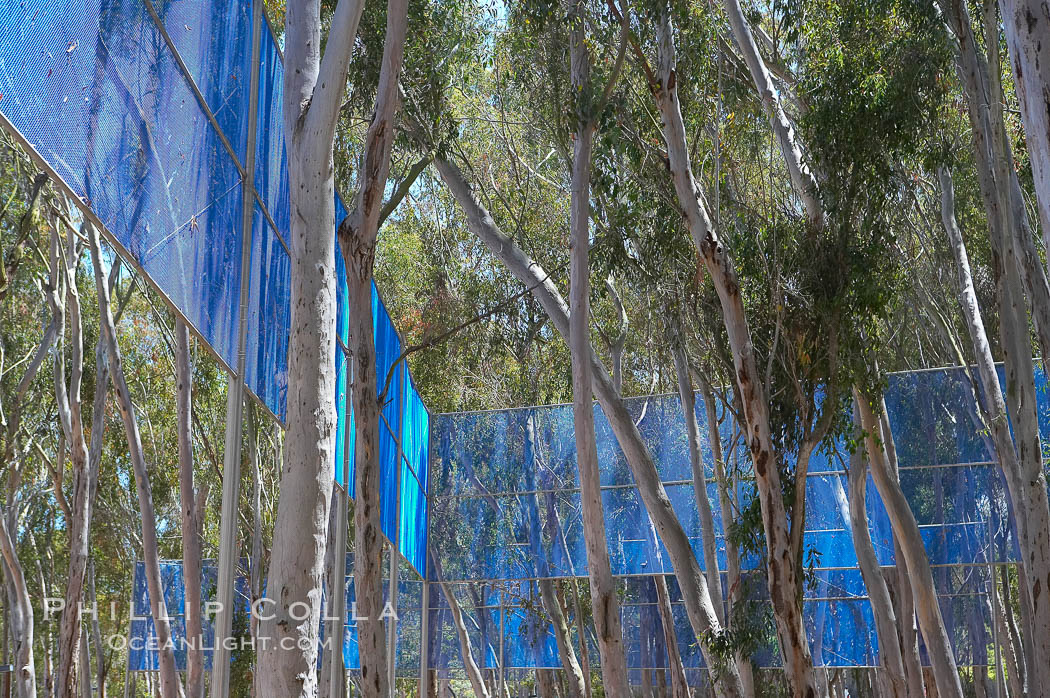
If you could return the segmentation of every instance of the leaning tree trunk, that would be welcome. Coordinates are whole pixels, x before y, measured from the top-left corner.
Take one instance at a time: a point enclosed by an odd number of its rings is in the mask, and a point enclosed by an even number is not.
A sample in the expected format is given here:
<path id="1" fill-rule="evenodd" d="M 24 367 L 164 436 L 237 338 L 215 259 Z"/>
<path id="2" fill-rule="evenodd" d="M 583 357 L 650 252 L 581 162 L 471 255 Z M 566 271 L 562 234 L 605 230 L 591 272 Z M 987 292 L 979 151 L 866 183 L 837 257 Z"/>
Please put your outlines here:
<path id="1" fill-rule="evenodd" d="M 489 698 L 490 694 L 481 669 L 475 658 L 460 604 L 449 584 L 444 581 L 445 577 L 438 556 L 431 551 L 430 556 L 437 581 L 447 602 L 459 643 L 464 669 L 476 698 Z M 482 643 L 484 644 L 486 635 L 482 633 Z M 484 645 L 481 653 L 484 655 Z"/>
<path id="2" fill-rule="evenodd" d="M 670 556 L 693 630 L 701 640 L 701 649 L 709 666 L 719 666 L 720 660 L 706 639 L 721 632 L 703 572 L 694 554 L 689 540 L 672 506 L 648 448 L 605 368 L 592 350 L 591 355 L 593 390 L 613 431 L 630 467 L 643 502 Z M 563 338 L 569 337 L 569 312 L 564 300 L 546 271 L 498 228 L 488 212 L 473 195 L 462 173 L 446 159 L 439 157 L 434 159 L 439 173 L 465 214 L 469 228 L 508 268 L 520 281 L 528 286 Z M 723 667 L 714 680 L 727 698 L 743 695 L 735 665 Z"/>
<path id="3" fill-rule="evenodd" d="M 700 448 L 700 440 L 695 401 L 695 392 L 689 373 L 688 360 L 682 338 L 678 337 L 674 341 L 673 353 L 679 393 L 683 414 L 688 444 L 693 486 L 700 518 L 701 534 L 705 567 L 712 602 L 719 620 L 723 625 L 727 625 L 722 594 L 721 580 L 718 564 L 714 517 L 708 493 L 704 465 Z"/>
<path id="4" fill-rule="evenodd" d="M 721 518 L 724 532 L 728 532 L 729 525 L 733 520 L 735 500 L 730 488 L 735 491 L 735 478 L 728 478 L 723 453 L 714 393 L 707 379 L 701 374 L 700 379 L 702 397 L 705 408 L 708 433 L 708 440 L 712 453 L 715 476 L 717 483 Z M 725 541 L 727 564 L 727 627 L 732 631 L 734 610 L 745 602 L 739 548 L 731 536 L 725 535 Z M 741 677 L 745 695 L 755 695 L 753 668 L 750 657 L 741 652 L 737 652 L 734 660 Z"/>
<path id="5" fill-rule="evenodd" d="M 182 534 L 183 575 L 185 588 L 185 633 L 190 643 L 186 649 L 186 698 L 204 698 L 204 658 L 201 589 L 201 574 L 202 562 L 201 545 L 202 521 L 197 507 L 191 434 L 192 426 L 192 377 L 189 330 L 185 323 L 177 318 L 175 327 L 177 436 Z"/>
<path id="6" fill-rule="evenodd" d="M 870 536 L 866 505 L 867 463 L 859 449 L 855 449 L 850 455 L 849 482 L 849 517 L 854 547 L 863 579 L 869 596 L 875 621 L 884 694 L 893 698 L 907 698 L 908 689 L 897 626 L 896 612 Z"/>
<path id="7" fill-rule="evenodd" d="M 865 434 L 866 448 L 874 480 L 885 505 L 895 535 L 899 541 L 907 564 L 923 637 L 930 658 L 938 695 L 944 698 L 962 698 L 963 692 L 952 646 L 941 613 L 930 565 L 917 523 L 898 481 L 894 476 L 883 444 L 892 437 L 888 429 L 884 430 L 870 402 L 858 393 L 855 402 Z M 880 413 L 885 411 L 884 403 L 879 400 Z"/>
<path id="8" fill-rule="evenodd" d="M 94 270 L 99 307 L 101 330 L 106 345 L 109 367 L 118 409 L 124 426 L 135 480 L 142 526 L 144 569 L 158 644 L 158 659 L 160 670 L 160 691 L 162 698 L 181 698 L 184 692 L 176 668 L 171 626 L 164 605 L 164 597 L 159 562 L 157 527 L 148 469 L 146 464 L 134 407 L 124 373 L 110 302 L 110 291 L 103 273 L 100 244 L 97 228 L 88 224 L 91 250 L 91 259 Z"/>
<path id="9" fill-rule="evenodd" d="M 630 695 L 623 642 L 619 599 L 609 560 L 594 420 L 594 404 L 592 393 L 590 325 L 589 235 L 591 163 L 595 125 L 580 105 L 574 144 L 570 212 L 570 300 L 569 335 L 573 396 L 573 416 L 577 461 L 593 620 L 598 645 L 604 692 L 613 698 L 626 698 Z M 584 19 L 578 2 L 571 2 L 570 62 L 574 95 L 590 94 L 589 55 L 585 45 Z M 586 103 L 587 97 L 576 97 L 581 103 Z"/>
<path id="10" fill-rule="evenodd" d="M 770 427 L 769 409 L 757 363 L 738 278 L 724 242 L 710 221 L 702 195 L 692 174 L 689 150 L 677 92 L 676 54 L 669 10 L 662 6 L 659 28 L 659 87 L 655 96 L 661 115 L 671 173 L 682 215 L 718 295 L 734 363 L 735 384 L 750 433 L 747 441 L 753 463 L 767 547 L 767 578 L 786 674 L 795 696 L 806 698 L 817 695 L 818 691 L 802 614 L 800 579 L 790 539 L 790 533 Z"/>
<path id="11" fill-rule="evenodd" d="M 313 698 L 317 688 L 316 665 L 323 565 L 335 458 L 335 365 L 336 337 L 334 139 L 351 53 L 364 0 L 340 0 L 334 11 L 322 57 L 320 0 L 288 3 L 285 21 L 285 64 L 282 105 L 290 194 L 290 290 L 291 330 L 289 338 L 286 437 L 267 588 L 272 605 L 269 616 L 260 623 L 260 636 L 266 644 L 259 653 L 258 689 L 262 696 Z M 306 620 L 295 620 L 292 609 L 307 608 Z"/>
<path id="12" fill-rule="evenodd" d="M 816 182 L 804 161 L 792 124 L 786 113 L 771 75 L 759 51 L 738 0 L 724 0 L 723 4 L 737 46 L 751 75 L 764 111 L 768 118 L 785 162 L 793 189 L 802 201 L 810 224 L 819 229 L 823 223 L 823 212 L 817 192 Z"/>
<path id="13" fill-rule="evenodd" d="M 1046 686 L 1050 691 L 1050 602 L 1041 591 L 1044 579 L 1050 592 L 1050 571 L 1050 506 L 1047 502 L 1045 476 L 1038 447 L 1038 430 L 1031 417 L 1034 411 L 1034 395 L 1029 391 L 1025 374 L 1019 377 L 1007 367 L 1008 387 L 1022 394 L 1013 414 L 1022 418 L 1016 421 L 1017 451 L 1011 431 L 1006 401 L 1001 390 L 995 365 L 973 284 L 966 247 L 954 215 L 954 189 L 949 171 L 941 168 L 942 217 L 956 263 L 959 285 L 959 299 L 975 353 L 978 372 L 984 395 L 983 413 L 1019 519 L 1018 524 L 1024 556 L 1022 574 L 1031 594 L 1034 629 L 1032 640 L 1034 660 L 1028 669 L 1030 690 L 1037 686 Z M 1030 352 L 1022 345 L 1021 336 L 1027 337 L 1027 329 L 1001 328 L 1002 335 L 1014 340 L 1013 358 L 1023 366 L 1030 366 Z M 1016 298 L 1016 285 L 1005 279 L 999 285 L 1005 296 Z M 1042 493 L 1035 492 L 1042 482 Z M 1006 317 L 1000 323 L 1010 322 Z M 1028 362 L 1021 355 L 1024 351 Z M 1032 404 L 1025 404 L 1030 397 Z"/>

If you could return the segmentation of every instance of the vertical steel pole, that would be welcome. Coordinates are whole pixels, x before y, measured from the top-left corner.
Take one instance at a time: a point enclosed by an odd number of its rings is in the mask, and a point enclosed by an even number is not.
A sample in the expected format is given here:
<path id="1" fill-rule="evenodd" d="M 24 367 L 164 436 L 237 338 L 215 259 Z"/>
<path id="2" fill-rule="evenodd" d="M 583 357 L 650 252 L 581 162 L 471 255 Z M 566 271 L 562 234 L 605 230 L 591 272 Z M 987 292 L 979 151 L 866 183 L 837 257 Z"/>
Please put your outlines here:
<path id="1" fill-rule="evenodd" d="M 428 488 L 424 488 L 423 495 L 427 507 L 424 525 L 424 555 L 423 568 L 421 572 L 423 579 L 422 583 L 420 661 L 420 681 L 419 698 L 428 698 L 429 684 L 429 657 L 430 643 L 429 638 L 430 592 L 430 585 L 428 581 L 429 551 L 429 525 L 430 505 Z M 427 439 L 428 443 L 428 462 L 421 466 L 427 469 L 426 478 L 429 483 L 429 460 L 433 444 L 432 433 L 428 427 Z M 428 414 L 428 425 L 430 420 Z"/>
<path id="2" fill-rule="evenodd" d="M 497 678 L 497 695 L 503 698 L 505 689 L 505 678 L 504 665 L 505 659 L 504 632 L 505 628 L 504 623 L 504 592 L 502 588 L 499 588 L 499 662 Z"/>
<path id="3" fill-rule="evenodd" d="M 1003 669 L 997 622 L 999 614 L 998 594 L 996 588 L 996 572 L 994 548 L 994 532 L 989 518 L 988 529 L 988 565 L 989 573 L 988 590 L 991 596 L 992 617 L 991 621 L 996 673 L 996 690 L 997 698 L 1005 698 L 1005 687 L 1003 681 Z"/>
<path id="4" fill-rule="evenodd" d="M 390 562 L 388 600 L 394 610 L 394 615 L 388 619 L 388 636 L 387 646 L 388 660 L 388 684 L 391 696 L 395 695 L 398 617 L 398 591 L 399 569 L 401 557 L 398 542 L 400 535 L 401 482 L 403 465 L 404 389 L 404 380 L 401 384 L 394 389 L 401 391 L 401 412 L 398 416 L 397 435 L 397 448 L 395 524 L 394 536 L 390 543 L 391 547 Z"/>
<path id="5" fill-rule="evenodd" d="M 217 588 L 218 609 L 214 619 L 215 643 L 210 691 L 211 698 L 227 698 L 229 693 L 230 650 L 225 641 L 231 636 L 234 605 L 234 573 L 236 565 L 236 533 L 239 493 L 247 330 L 248 298 L 250 291 L 250 272 L 253 213 L 255 205 L 254 180 L 262 18 L 262 0 L 256 0 L 253 4 L 250 88 L 249 93 L 247 158 L 242 186 L 242 222 L 241 277 L 239 293 L 238 342 L 235 375 L 231 376 L 228 391 L 225 438 Z"/>
<path id="6" fill-rule="evenodd" d="M 346 363 L 347 383 L 345 406 L 344 447 L 342 456 L 343 490 L 337 486 L 333 488 L 334 495 L 339 499 L 333 504 L 337 507 L 336 514 L 336 530 L 333 542 L 334 552 L 332 558 L 337 571 L 334 577 L 340 581 L 340 588 L 330 590 L 329 636 L 331 647 L 325 650 L 331 652 L 329 684 L 333 696 L 340 697 L 345 694 L 345 675 L 343 645 L 346 614 L 345 602 L 346 556 L 347 539 L 350 443 L 349 434 L 354 427 L 349 420 L 353 386 L 351 371 L 351 363 L 348 356 Z M 343 351 L 340 343 L 336 350 Z"/>

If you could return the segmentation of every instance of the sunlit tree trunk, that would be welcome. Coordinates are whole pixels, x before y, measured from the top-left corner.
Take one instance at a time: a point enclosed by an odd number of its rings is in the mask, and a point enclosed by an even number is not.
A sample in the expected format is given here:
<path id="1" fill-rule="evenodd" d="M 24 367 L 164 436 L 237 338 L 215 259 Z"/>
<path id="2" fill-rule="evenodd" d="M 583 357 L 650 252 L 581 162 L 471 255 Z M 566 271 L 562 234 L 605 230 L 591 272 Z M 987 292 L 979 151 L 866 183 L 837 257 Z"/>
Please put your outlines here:
<path id="1" fill-rule="evenodd" d="M 313 698 L 317 690 L 316 664 L 324 552 L 335 459 L 335 360 L 336 340 L 335 231 L 333 143 L 354 38 L 363 7 L 363 0 L 338 0 L 322 57 L 320 0 L 288 3 L 285 21 L 283 115 L 290 195 L 290 291 L 291 329 L 289 338 L 286 434 L 267 590 L 272 607 L 260 626 L 260 638 L 265 644 L 259 654 L 258 692 L 264 696 Z M 293 614 L 302 618 L 301 606 L 308 610 L 306 621 L 294 620 Z"/>
<path id="2" fill-rule="evenodd" d="M 201 590 L 201 544 L 202 522 L 197 506 L 197 493 L 194 484 L 194 463 L 191 438 L 192 422 L 192 376 L 189 328 L 178 318 L 175 327 L 177 436 L 182 534 L 183 575 L 185 588 L 185 620 L 187 645 L 186 652 L 186 698 L 204 698 L 204 659 Z"/>
<path id="3" fill-rule="evenodd" d="M 1026 142 L 1032 167 L 1043 232 L 1044 246 L 1050 250 L 1050 159 L 1050 4 L 1045 0 L 1000 0 L 1005 34 L 1010 53 L 1014 82 L 1026 135 Z"/>
<path id="4" fill-rule="evenodd" d="M 601 476 L 598 463 L 591 372 L 589 248 L 590 242 L 590 183 L 594 125 L 580 104 L 574 143 L 570 212 L 570 297 L 569 340 L 572 370 L 574 432 L 582 505 L 583 529 L 586 546 L 593 621 L 597 637 L 604 692 L 613 698 L 628 698 L 629 692 L 621 624 L 619 598 L 612 574 L 606 538 L 604 510 L 600 486 Z M 590 57 L 585 45 L 584 17 L 578 2 L 571 2 L 569 8 L 571 20 L 570 56 L 573 92 L 581 102 L 585 102 L 584 92 L 590 89 Z"/>
<path id="5" fill-rule="evenodd" d="M 109 363 L 106 358 L 106 344 L 101 332 L 95 352 L 95 391 L 93 400 L 90 446 L 86 440 L 80 390 L 83 374 L 83 338 L 81 304 L 75 281 L 78 253 L 70 230 L 70 244 L 64 252 L 56 229 L 52 234 L 51 253 L 52 280 L 49 284 L 48 302 L 62 329 L 68 324 L 70 331 L 70 373 L 68 382 L 65 375 L 64 351 L 56 353 L 54 376 L 57 409 L 65 443 L 69 444 L 72 469 L 72 493 L 68 500 L 69 561 L 66 588 L 66 604 L 59 624 L 58 669 L 55 679 L 56 695 L 60 698 L 73 698 L 78 660 L 82 619 L 80 607 L 83 600 L 89 553 L 89 535 L 102 452 L 106 398 L 109 384 Z M 60 451 L 56 467 L 60 472 L 66 454 Z M 116 279 L 111 273 L 110 283 Z"/>
<path id="6" fill-rule="evenodd" d="M 764 60 L 755 42 L 750 28 L 740 6 L 739 0 L 722 0 L 736 45 L 742 56 L 754 83 L 762 106 L 769 120 L 786 165 L 794 191 L 803 202 L 808 220 L 813 227 L 820 228 L 823 224 L 823 213 L 817 192 L 816 182 L 806 165 L 791 122 L 784 109 L 780 96 Z"/>
<path id="7" fill-rule="evenodd" d="M 689 452 L 693 487 L 700 518 L 701 534 L 705 567 L 711 598 L 718 618 L 722 625 L 726 625 L 726 617 L 722 595 L 721 580 L 718 564 L 714 517 L 707 489 L 705 469 L 700 448 L 700 438 L 696 410 L 695 392 L 690 375 L 686 352 L 679 336 L 674 342 L 673 351 L 679 396 L 682 408 Z"/>
<path id="8" fill-rule="evenodd" d="M 338 240 L 345 265 L 350 315 L 349 343 L 354 381 L 352 390 L 355 435 L 354 578 L 357 609 L 360 619 L 357 624 L 358 644 L 361 666 L 361 688 L 365 698 L 385 698 L 389 691 L 385 626 L 380 616 L 383 608 L 381 507 L 379 447 L 380 410 L 378 381 L 385 381 L 386 376 L 377 376 L 372 310 L 372 281 L 379 220 L 390 164 L 390 155 L 396 128 L 395 117 L 399 104 L 398 86 L 407 28 L 407 0 L 389 0 L 387 11 L 386 32 L 374 116 L 367 130 L 359 170 L 359 188 L 351 212 L 339 227 Z"/>
<path id="9" fill-rule="evenodd" d="M 849 484 L 849 517 L 854 547 L 863 579 L 871 602 L 878 641 L 880 672 L 885 695 L 894 698 L 905 698 L 909 695 L 898 633 L 896 612 L 870 536 L 866 503 L 867 463 L 859 449 L 855 449 L 850 455 Z"/>
<path id="10" fill-rule="evenodd" d="M 865 435 L 866 448 L 874 481 L 885 505 L 895 535 L 898 539 L 907 564 L 922 634 L 930 658 L 938 695 L 948 698 L 962 698 L 963 692 L 954 653 L 938 602 L 932 571 L 915 517 L 893 472 L 883 444 L 893 438 L 888 429 L 883 429 L 882 424 L 874 409 L 878 409 L 880 414 L 886 410 L 881 399 L 874 408 L 867 398 L 857 394 L 855 402 Z"/>
<path id="11" fill-rule="evenodd" d="M 591 355 L 593 389 L 631 469 L 642 500 L 670 556 L 694 633 L 701 638 L 721 631 L 708 590 L 706 580 L 679 519 L 672 506 L 652 458 L 633 419 L 606 370 L 592 350 Z M 449 160 L 439 157 L 434 159 L 439 173 L 465 214 L 469 228 L 486 246 L 520 281 L 528 286 L 563 338 L 569 337 L 569 316 L 567 304 L 543 267 L 530 258 L 498 228 L 488 212 L 473 195 L 463 174 Z M 728 698 L 742 695 L 739 676 L 734 665 L 716 671 L 715 680 Z M 720 662 L 706 641 L 701 641 L 701 648 L 710 667 Z"/>
<path id="12" fill-rule="evenodd" d="M 693 176 L 688 145 L 677 92 L 677 61 L 669 10 L 663 6 L 658 30 L 659 44 L 659 88 L 656 93 L 672 178 L 684 220 L 718 295 L 730 347 L 733 355 L 735 384 L 749 431 L 747 442 L 753 463 L 767 547 L 767 581 L 776 622 L 785 671 L 795 696 L 805 698 L 817 695 L 818 691 L 800 605 L 800 579 L 790 539 L 790 533 L 770 427 L 769 408 L 758 369 L 738 278 L 727 248 L 710 221 L 702 195 Z"/>
<path id="13" fill-rule="evenodd" d="M 701 374 L 699 378 L 701 393 L 705 408 L 709 445 L 712 453 L 715 476 L 718 487 L 718 492 L 723 531 L 727 532 L 734 518 L 733 514 L 735 507 L 735 478 L 730 478 L 727 473 L 727 464 L 724 458 L 720 433 L 714 392 L 706 378 Z M 732 629 L 734 610 L 745 602 L 739 548 L 731 536 L 725 535 L 725 541 L 727 564 L 727 627 Z M 750 657 L 741 652 L 736 652 L 735 663 L 740 674 L 745 694 L 749 696 L 755 695 L 753 670 Z"/>

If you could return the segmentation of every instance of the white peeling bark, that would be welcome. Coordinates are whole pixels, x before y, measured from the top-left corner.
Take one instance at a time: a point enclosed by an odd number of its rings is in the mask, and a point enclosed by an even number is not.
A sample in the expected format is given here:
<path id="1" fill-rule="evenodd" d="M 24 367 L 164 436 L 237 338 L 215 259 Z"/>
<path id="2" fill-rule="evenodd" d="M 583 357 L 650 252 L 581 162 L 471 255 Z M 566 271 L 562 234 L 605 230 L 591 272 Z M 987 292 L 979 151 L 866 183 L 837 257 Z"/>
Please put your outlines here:
<path id="1" fill-rule="evenodd" d="M 810 224 L 819 229 L 823 224 L 823 211 L 818 197 L 816 181 L 805 163 L 791 122 L 784 109 L 779 93 L 756 43 L 738 0 L 723 0 L 723 5 L 732 30 L 735 42 L 753 79 L 762 106 L 769 120 L 787 168 L 793 189 L 802 201 Z"/>
<path id="2" fill-rule="evenodd" d="M 768 407 L 755 356 L 746 314 L 734 265 L 724 244 L 708 217 L 706 205 L 693 177 L 684 125 L 677 93 L 676 55 L 670 17 L 666 7 L 662 13 L 659 29 L 659 88 L 656 99 L 662 118 L 661 126 L 667 146 L 671 174 L 684 220 L 718 295 L 734 363 L 735 385 L 750 433 L 747 440 L 753 464 L 767 546 L 767 581 L 774 612 L 785 670 L 795 696 L 805 698 L 818 695 L 818 691 L 800 605 L 800 581 L 792 545 L 770 428 Z"/>
<path id="3" fill-rule="evenodd" d="M 676 341 L 673 350 L 679 395 L 683 413 L 689 452 L 693 486 L 700 518 L 702 543 L 708 586 L 716 614 L 723 625 L 727 624 L 722 594 L 721 581 L 718 564 L 714 517 L 707 491 L 705 471 L 700 448 L 699 428 L 695 405 L 695 392 L 689 373 L 688 358 L 680 341 Z"/>
<path id="4" fill-rule="evenodd" d="M 1011 65 L 1035 182 L 1043 233 L 1044 246 L 1050 251 L 1050 4 L 1045 0 L 1000 0 L 1004 30 L 1011 57 Z"/>
<path id="5" fill-rule="evenodd" d="M 733 521 L 735 480 L 728 477 L 723 453 L 714 393 L 709 383 L 704 376 L 700 375 L 701 394 L 705 407 L 709 443 L 712 453 L 715 476 L 717 482 L 721 518 L 724 532 Z M 725 541 L 727 564 L 727 626 L 731 631 L 733 622 L 733 609 L 745 602 L 741 571 L 740 553 L 737 545 L 727 534 Z M 740 675 L 745 694 L 749 696 L 755 695 L 753 668 L 749 656 L 739 652 L 735 655 L 735 662 Z"/>
<path id="6" fill-rule="evenodd" d="M 335 459 L 335 355 L 336 343 L 335 230 L 333 144 L 339 105 L 344 91 L 349 62 L 364 0 L 338 0 L 322 58 L 320 0 L 309 0 L 287 4 L 283 111 L 290 191 L 290 296 L 291 322 L 284 455 L 266 595 L 274 602 L 269 618 L 260 623 L 260 638 L 264 645 L 259 654 L 258 688 L 261 695 L 312 698 L 317 690 L 316 664 L 324 553 Z"/>
<path id="7" fill-rule="evenodd" d="M 873 479 L 885 505 L 894 533 L 898 540 L 908 566 L 910 583 L 913 593 L 923 638 L 930 658 L 938 695 L 944 698 L 962 698 L 963 692 L 953 650 L 937 598 L 932 571 L 915 517 L 893 472 L 883 444 L 893 437 L 888 430 L 884 430 L 869 401 L 857 393 L 855 402 L 861 424 L 865 432 L 865 442 Z M 881 400 L 879 406 L 880 414 L 886 410 Z"/>
<path id="8" fill-rule="evenodd" d="M 966 248 L 954 214 L 954 190 L 950 174 L 942 168 L 939 174 L 942 192 L 942 219 L 957 266 L 960 303 L 974 350 L 984 399 L 981 409 L 1014 503 L 1024 560 L 1022 575 L 1030 593 L 1032 618 L 1035 628 L 1031 640 L 1033 660 L 1027 670 L 1030 674 L 1029 686 L 1050 686 L 1050 572 L 1050 505 L 1047 501 L 1045 474 L 1039 454 L 1038 428 L 1034 421 L 1034 386 L 1021 375 L 1011 368 L 1015 360 L 1030 368 L 1030 352 L 1023 343 L 1028 333 L 1020 328 L 1001 328 L 1005 339 L 1014 343 L 1007 348 L 1008 358 L 1014 359 L 1007 366 L 1008 391 L 1011 387 L 1021 395 L 1013 413 L 1017 415 L 1016 446 L 1010 426 L 1007 403 L 1002 392 L 973 284 Z M 997 284 L 1003 296 L 1016 298 L 1016 289 L 1012 294 L 1008 277 Z M 1010 318 L 1005 316 L 1000 323 L 1010 322 Z"/>
<path id="9" fill-rule="evenodd" d="M 181 320 L 177 318 L 175 327 L 177 444 L 178 450 L 182 538 L 183 573 L 185 588 L 185 615 L 186 637 L 191 643 L 186 650 L 186 698 L 204 698 L 204 658 L 201 596 L 201 570 L 202 566 L 201 547 L 202 519 L 197 507 L 191 434 L 192 426 L 192 376 L 189 329 Z"/>
<path id="10" fill-rule="evenodd" d="M 870 536 L 866 505 L 867 463 L 859 449 L 850 454 L 850 466 L 848 474 L 849 492 L 848 496 L 849 518 L 854 546 L 862 576 L 872 605 L 878 641 L 880 672 L 885 695 L 895 698 L 907 698 L 908 689 L 897 626 L 896 612 Z"/>
<path id="11" fill-rule="evenodd" d="M 608 373 L 592 349 L 590 355 L 594 393 L 606 416 L 630 467 L 644 504 L 670 556 L 694 633 L 700 638 L 723 631 L 713 607 L 703 572 L 692 550 L 690 542 L 672 506 L 648 448 Z M 466 180 L 457 167 L 440 156 L 434 161 L 440 175 L 466 216 L 468 227 L 519 280 L 528 286 L 563 338 L 569 337 L 569 315 L 567 305 L 548 273 L 500 230 L 482 204 L 474 197 Z M 734 665 L 720 668 L 714 678 L 720 689 L 727 698 L 743 695 L 738 671 Z M 707 642 L 701 641 L 701 649 L 709 666 L 718 666 L 720 661 Z"/>
<path id="12" fill-rule="evenodd" d="M 183 688 L 176 669 L 172 631 L 164 605 L 163 587 L 160 573 L 155 509 L 153 503 L 151 488 L 135 411 L 125 376 L 110 303 L 110 290 L 103 273 L 100 244 L 97 228 L 87 224 L 90 241 L 92 266 L 94 270 L 101 325 L 100 332 L 104 337 L 116 402 L 125 430 L 135 482 L 142 524 L 142 534 L 144 569 L 158 644 L 158 657 L 161 698 L 183 698 Z"/>
<path id="13" fill-rule="evenodd" d="M 585 106 L 579 104 L 573 155 L 570 212 L 570 298 L 569 336 L 573 397 L 573 415 L 577 467 L 580 485 L 583 526 L 586 549 L 593 622 L 599 651 L 604 691 L 610 698 L 627 698 L 630 694 L 623 642 L 619 599 L 612 573 L 606 537 L 595 429 L 591 374 L 589 233 L 591 160 L 593 149 L 594 125 L 585 114 Z M 584 104 L 590 91 L 590 59 L 585 43 L 584 18 L 578 2 L 570 2 L 569 15 L 572 28 L 570 32 L 570 57 L 573 93 Z"/>

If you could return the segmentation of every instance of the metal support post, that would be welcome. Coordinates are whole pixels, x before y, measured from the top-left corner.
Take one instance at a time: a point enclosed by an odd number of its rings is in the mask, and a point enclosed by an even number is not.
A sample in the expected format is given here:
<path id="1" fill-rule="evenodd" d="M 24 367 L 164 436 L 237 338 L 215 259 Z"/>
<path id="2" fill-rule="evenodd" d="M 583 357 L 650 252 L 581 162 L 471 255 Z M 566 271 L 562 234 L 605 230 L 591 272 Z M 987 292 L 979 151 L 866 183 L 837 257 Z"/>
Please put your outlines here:
<path id="1" fill-rule="evenodd" d="M 224 455 L 217 588 L 218 609 L 214 619 L 214 637 L 213 664 L 210 691 L 211 698 L 227 698 L 229 693 L 230 663 L 231 652 L 225 640 L 231 636 L 234 605 L 234 573 L 236 566 L 236 530 L 238 514 L 246 352 L 248 303 L 250 288 L 250 269 L 253 215 L 255 206 L 254 182 L 261 32 L 262 28 L 262 1 L 253 2 L 251 65 L 248 122 L 247 160 L 242 185 L 242 223 L 241 272 L 238 326 L 238 344 L 235 374 L 229 378 Z"/>

